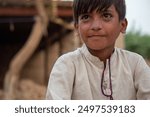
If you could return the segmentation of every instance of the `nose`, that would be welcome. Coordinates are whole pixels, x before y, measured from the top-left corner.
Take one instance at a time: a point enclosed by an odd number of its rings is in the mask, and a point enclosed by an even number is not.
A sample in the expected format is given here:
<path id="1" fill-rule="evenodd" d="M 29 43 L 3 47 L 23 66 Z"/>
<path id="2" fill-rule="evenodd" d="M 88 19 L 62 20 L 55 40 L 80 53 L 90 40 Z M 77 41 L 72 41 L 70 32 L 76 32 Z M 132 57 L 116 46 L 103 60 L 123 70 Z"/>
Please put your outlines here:
<path id="1" fill-rule="evenodd" d="M 96 31 L 103 29 L 102 28 L 102 22 L 100 18 L 98 17 L 94 17 L 92 22 L 91 25 L 91 30 Z"/>

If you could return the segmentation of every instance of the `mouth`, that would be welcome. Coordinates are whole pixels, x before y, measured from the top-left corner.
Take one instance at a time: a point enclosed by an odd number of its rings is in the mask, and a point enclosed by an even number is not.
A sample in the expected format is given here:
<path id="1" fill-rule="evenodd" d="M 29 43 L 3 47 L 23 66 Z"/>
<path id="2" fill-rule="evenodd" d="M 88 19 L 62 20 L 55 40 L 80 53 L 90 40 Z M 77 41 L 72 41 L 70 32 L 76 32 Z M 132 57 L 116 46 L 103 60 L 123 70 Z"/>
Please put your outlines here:
<path id="1" fill-rule="evenodd" d="M 89 35 L 88 38 L 91 39 L 100 39 L 106 37 L 105 35 Z"/>

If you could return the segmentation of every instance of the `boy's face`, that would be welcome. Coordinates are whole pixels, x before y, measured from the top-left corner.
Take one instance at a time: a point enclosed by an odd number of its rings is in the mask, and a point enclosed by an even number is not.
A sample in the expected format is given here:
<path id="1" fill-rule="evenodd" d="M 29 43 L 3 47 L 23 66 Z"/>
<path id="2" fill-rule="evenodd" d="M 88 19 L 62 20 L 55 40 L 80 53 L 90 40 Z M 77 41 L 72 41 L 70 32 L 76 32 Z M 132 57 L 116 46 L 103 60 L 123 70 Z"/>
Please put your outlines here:
<path id="1" fill-rule="evenodd" d="M 90 13 L 83 14 L 79 16 L 78 24 L 75 24 L 75 27 L 78 33 L 80 38 L 82 39 L 89 49 L 94 50 L 110 49 L 114 48 L 114 45 L 117 38 L 120 33 L 121 32 L 125 32 L 127 24 L 127 23 L 126 19 L 119 21 L 119 17 L 117 12 L 114 6 L 115 5 L 113 5 L 108 8 L 108 9 L 104 11 L 98 12 L 96 10 Z"/>

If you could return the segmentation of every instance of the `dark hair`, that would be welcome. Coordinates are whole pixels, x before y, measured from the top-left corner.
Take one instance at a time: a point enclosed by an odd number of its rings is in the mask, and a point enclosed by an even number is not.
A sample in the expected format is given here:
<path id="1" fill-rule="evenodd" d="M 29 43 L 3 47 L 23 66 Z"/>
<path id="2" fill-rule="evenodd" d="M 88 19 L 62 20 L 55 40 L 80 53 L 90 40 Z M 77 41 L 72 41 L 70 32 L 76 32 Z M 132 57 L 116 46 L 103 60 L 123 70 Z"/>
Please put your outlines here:
<path id="1" fill-rule="evenodd" d="M 114 5 L 116 10 L 117 11 L 119 16 L 119 20 L 123 20 L 125 18 L 126 12 L 126 7 L 125 0 L 74 0 L 73 5 L 73 16 L 75 24 L 78 23 L 78 17 L 82 14 L 86 13 L 91 12 L 96 9 L 99 11 L 105 10 L 107 9 L 112 5 Z"/>

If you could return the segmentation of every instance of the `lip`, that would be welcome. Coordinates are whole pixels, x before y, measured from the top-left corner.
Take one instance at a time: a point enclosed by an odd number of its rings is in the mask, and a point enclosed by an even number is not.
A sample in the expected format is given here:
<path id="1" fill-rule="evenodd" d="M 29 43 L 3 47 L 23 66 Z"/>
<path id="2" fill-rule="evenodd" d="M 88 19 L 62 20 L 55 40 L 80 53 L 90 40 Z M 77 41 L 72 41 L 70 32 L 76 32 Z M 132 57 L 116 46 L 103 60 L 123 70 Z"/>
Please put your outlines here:
<path id="1" fill-rule="evenodd" d="M 102 37 L 107 36 L 105 34 L 101 33 L 92 33 L 87 35 L 89 36 L 87 37 L 94 37 L 95 36 Z"/>
<path id="2" fill-rule="evenodd" d="M 98 38 L 107 37 L 105 35 L 88 35 L 88 38 Z"/>

